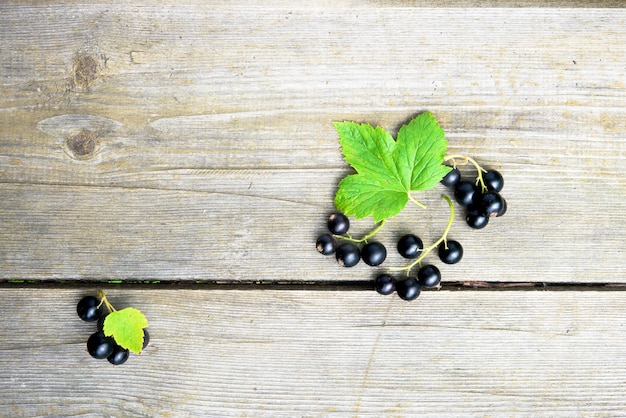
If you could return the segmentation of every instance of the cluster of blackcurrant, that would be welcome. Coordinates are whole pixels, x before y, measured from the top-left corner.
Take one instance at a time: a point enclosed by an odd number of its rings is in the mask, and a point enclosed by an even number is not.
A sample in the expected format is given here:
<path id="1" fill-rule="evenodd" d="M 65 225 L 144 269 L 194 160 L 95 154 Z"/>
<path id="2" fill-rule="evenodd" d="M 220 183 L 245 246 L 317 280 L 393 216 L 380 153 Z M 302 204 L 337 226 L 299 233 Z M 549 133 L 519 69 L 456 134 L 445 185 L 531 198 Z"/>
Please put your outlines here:
<path id="1" fill-rule="evenodd" d="M 378 274 L 373 283 L 374 289 L 380 294 L 389 295 L 395 292 L 404 300 L 412 300 L 418 297 L 422 289 L 431 289 L 440 287 L 441 273 L 438 267 L 432 264 L 422 264 L 422 260 L 431 252 L 436 249 L 440 260 L 446 264 L 456 264 L 463 258 L 463 246 L 456 240 L 446 239 L 454 218 L 454 207 L 450 198 L 443 195 L 450 208 L 450 215 L 447 227 L 440 238 L 425 249 L 421 239 L 413 234 L 407 234 L 401 237 L 397 244 L 397 250 L 402 257 L 413 261 L 406 267 L 388 269 L 388 271 L 405 271 L 407 277 L 398 281 L 388 273 Z M 507 208 L 506 202 L 499 193 L 503 186 L 503 177 L 497 170 L 485 170 L 469 157 L 462 157 L 476 166 L 479 172 L 475 181 L 463 181 L 453 156 L 449 158 L 454 164 L 452 169 L 440 182 L 453 190 L 455 199 L 466 211 L 466 222 L 471 228 L 479 229 L 486 226 L 490 217 L 503 216 Z M 317 250 L 324 255 L 335 255 L 339 265 L 346 267 L 356 266 L 361 259 L 370 266 L 377 266 L 383 263 L 387 255 L 386 247 L 380 242 L 367 242 L 383 225 L 384 221 L 373 231 L 362 239 L 353 239 L 348 233 L 350 225 L 349 219 L 344 214 L 334 213 L 328 219 L 328 232 L 318 237 L 316 244 Z M 410 275 L 411 270 L 419 264 L 419 269 L 415 276 Z M 361 247 L 357 245 L 363 243 Z"/>
<path id="2" fill-rule="evenodd" d="M 340 266 L 351 267 L 359 263 L 361 259 L 370 266 L 377 266 L 383 263 L 387 254 L 386 248 L 382 243 L 374 241 L 365 243 L 360 249 L 357 243 L 366 242 L 367 238 L 359 240 L 353 239 L 347 235 L 349 227 L 349 219 L 341 213 L 336 213 L 329 216 L 328 223 L 329 233 L 321 234 L 316 243 L 318 252 L 324 255 L 330 255 L 334 254 Z M 374 281 L 374 287 L 377 292 L 384 295 L 389 295 L 395 291 L 403 300 L 412 300 L 419 296 L 421 288 L 437 288 L 441 280 L 440 270 L 431 263 L 420 267 L 416 277 L 409 277 L 397 282 L 390 274 L 379 274 Z M 444 263 L 455 264 L 461 260 L 463 253 L 463 248 L 459 242 L 452 240 L 446 240 L 447 229 L 445 235 L 431 247 L 424 249 L 423 242 L 419 237 L 413 234 L 407 234 L 401 237 L 397 244 L 397 250 L 402 257 L 416 261 L 408 267 L 402 269 L 408 271 L 433 249 L 438 248 L 439 257 Z M 338 240 L 348 241 L 338 245 Z M 377 231 L 373 231 L 368 237 L 373 235 Z"/>
<path id="3" fill-rule="evenodd" d="M 478 167 L 478 176 L 474 181 L 462 180 L 460 171 L 455 167 L 442 179 L 441 183 L 454 190 L 454 196 L 456 201 L 466 209 L 466 221 L 469 226 L 475 229 L 482 229 L 487 225 L 491 217 L 499 217 L 504 215 L 507 209 L 507 205 L 506 201 L 499 193 L 502 189 L 504 184 L 502 175 L 497 170 L 484 170 Z"/>
<path id="4" fill-rule="evenodd" d="M 106 337 L 103 331 L 104 321 L 107 315 L 102 307 L 103 301 L 94 296 L 85 296 L 77 303 L 77 314 L 83 320 L 89 322 L 93 322 L 97 321 L 97 331 L 90 336 L 87 341 L 87 350 L 90 355 L 97 359 L 107 359 L 112 365 L 119 365 L 125 363 L 129 357 L 130 352 L 116 343 L 113 337 Z M 145 349 L 149 342 L 149 332 L 144 328 L 143 348 Z"/>
<path id="5" fill-rule="evenodd" d="M 383 263 L 386 258 L 387 254 L 386 248 L 382 243 L 373 241 L 366 243 L 360 248 L 357 244 L 363 242 L 367 242 L 367 237 L 360 240 L 353 239 L 347 235 L 350 225 L 348 217 L 340 213 L 336 213 L 329 216 L 327 225 L 330 233 L 326 233 L 320 236 L 316 243 L 317 250 L 324 255 L 330 255 L 335 254 L 338 264 L 344 267 L 352 267 L 359 263 L 360 260 L 371 266 L 377 266 Z M 345 242 L 338 243 L 337 238 Z"/>

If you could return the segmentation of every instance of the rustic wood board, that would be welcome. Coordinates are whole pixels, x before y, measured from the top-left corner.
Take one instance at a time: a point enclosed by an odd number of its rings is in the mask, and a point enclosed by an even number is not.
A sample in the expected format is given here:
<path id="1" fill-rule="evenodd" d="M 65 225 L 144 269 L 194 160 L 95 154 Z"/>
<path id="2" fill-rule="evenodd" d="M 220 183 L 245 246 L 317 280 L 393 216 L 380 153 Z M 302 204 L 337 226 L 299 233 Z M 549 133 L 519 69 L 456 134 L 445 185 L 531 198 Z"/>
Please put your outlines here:
<path id="1" fill-rule="evenodd" d="M 150 319 L 151 345 L 139 356 L 132 356 L 125 365 L 115 367 L 87 356 L 84 344 L 96 325 L 78 320 L 73 304 L 90 290 L 31 290 L 3 289 L 0 307 L 0 382 L 2 415 L 14 417 L 32 416 L 237 416 L 273 417 L 280 416 L 491 416 L 622 416 L 626 407 L 625 327 L 624 294 L 619 292 L 465 291 L 428 292 L 413 303 L 403 303 L 396 297 L 384 297 L 368 292 L 140 290 L 113 287 L 108 294 L 115 306 L 138 305 Z"/>
<path id="2" fill-rule="evenodd" d="M 206 6 L 115 5 L 7 5 L 1 6 L 0 175 L 1 262 L 3 279 L 131 279 L 192 280 L 357 279 L 372 276 L 369 269 L 340 270 L 314 253 L 313 244 L 332 206 L 337 181 L 349 171 L 342 159 L 332 121 L 346 119 L 379 124 L 393 131 L 420 111 L 432 110 L 447 132 L 451 152 L 464 152 L 505 173 L 509 214 L 482 232 L 469 231 L 460 218 L 452 233 L 468 248 L 464 267 L 444 272 L 444 280 L 580 282 L 626 281 L 622 258 L 626 228 L 626 177 L 619 167 L 624 159 L 626 124 L 626 11 L 622 9 L 425 8 L 376 3 L 357 5 L 352 2 L 305 6 L 216 2 Z M 445 204 L 439 203 L 442 187 L 425 196 L 431 211 L 410 210 L 380 236 L 392 248 L 394 239 L 409 228 L 431 242 L 440 234 L 447 216 Z M 372 225 L 364 220 L 355 231 L 367 231 Z"/>
<path id="3" fill-rule="evenodd" d="M 0 289 L 0 416 L 373 416 L 623 416 L 625 409 L 624 291 L 596 291 L 584 284 L 625 283 L 626 176 L 620 168 L 626 154 L 626 11 L 618 1 L 548 2 L 532 9 L 529 2 L 448 1 L 436 8 L 423 1 L 325 1 L 307 5 L 275 0 L 264 2 L 234 1 L 168 6 L 156 1 L 97 4 L 2 2 L 0 13 L 0 280 L 43 284 Z M 340 178 L 351 171 L 342 160 L 332 122 L 345 119 L 378 124 L 392 131 L 425 109 L 433 112 L 446 131 L 451 151 L 469 154 L 504 173 L 509 213 L 478 232 L 464 226 L 461 212 L 450 234 L 466 247 L 462 264 L 441 267 L 445 282 L 574 283 L 567 291 L 428 291 L 412 304 L 366 291 L 252 290 L 192 285 L 196 281 L 368 281 L 379 271 L 360 265 L 346 270 L 314 250 Z M 115 305 L 139 307 L 149 317 L 152 345 L 119 368 L 89 358 L 84 343 L 94 327 L 76 318 L 75 302 L 96 289 L 67 286 L 92 280 L 151 281 L 151 287 L 109 287 Z M 378 237 L 392 249 L 399 235 L 411 231 L 432 243 L 446 226 L 447 210 L 440 186 L 422 196 L 429 210 L 410 209 L 390 222 Z M 357 236 L 373 227 L 369 219 L 352 222 Z M 403 264 L 391 250 L 387 265 Z M 177 287 L 163 283 L 170 280 L 185 282 Z"/>

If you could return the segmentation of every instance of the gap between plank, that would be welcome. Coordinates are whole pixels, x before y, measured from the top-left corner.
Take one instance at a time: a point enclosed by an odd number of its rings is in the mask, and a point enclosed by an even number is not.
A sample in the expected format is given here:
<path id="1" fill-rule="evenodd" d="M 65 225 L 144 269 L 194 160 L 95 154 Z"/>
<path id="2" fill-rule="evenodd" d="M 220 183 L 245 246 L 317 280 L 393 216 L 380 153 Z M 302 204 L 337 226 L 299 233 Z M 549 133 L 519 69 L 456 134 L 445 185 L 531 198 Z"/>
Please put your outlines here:
<path id="1" fill-rule="evenodd" d="M 171 290 L 176 289 L 229 290 L 299 290 L 322 291 L 374 291 L 374 281 L 354 280 L 339 281 L 335 280 L 301 281 L 235 281 L 203 280 L 176 281 L 158 280 L 37 280 L 33 279 L 25 280 L 18 280 L 0 279 L 0 288 L 61 288 L 74 289 L 100 287 L 116 287 Z M 553 282 L 505 282 L 483 281 L 447 281 L 440 284 L 439 288 L 425 290 L 430 291 L 523 291 L 533 290 L 554 291 L 626 291 L 626 283 L 610 282 L 597 283 Z"/>

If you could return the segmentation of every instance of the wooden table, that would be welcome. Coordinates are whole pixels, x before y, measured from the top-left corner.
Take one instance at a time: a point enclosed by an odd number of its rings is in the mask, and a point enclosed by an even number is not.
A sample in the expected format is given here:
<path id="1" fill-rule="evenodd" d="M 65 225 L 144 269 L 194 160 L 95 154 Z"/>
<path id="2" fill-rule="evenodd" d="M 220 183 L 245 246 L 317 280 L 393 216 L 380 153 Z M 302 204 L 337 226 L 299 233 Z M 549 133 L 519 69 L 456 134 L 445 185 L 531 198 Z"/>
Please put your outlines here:
<path id="1" fill-rule="evenodd" d="M 57 416 L 237 417 L 402 416 L 624 416 L 626 412 L 626 311 L 624 302 L 626 223 L 626 13 L 621 2 L 554 2 L 535 9 L 512 1 L 488 9 L 475 2 L 453 1 L 433 7 L 422 1 L 324 1 L 304 6 L 292 1 L 242 1 L 166 6 L 159 1 L 76 6 L 70 2 L 0 5 L 0 252 L 2 286 L 0 304 L 0 416 L 12 417 Z M 351 172 L 341 155 L 333 121 L 349 120 L 379 125 L 394 133 L 411 118 L 428 109 L 444 127 L 451 152 L 468 154 L 504 174 L 508 213 L 482 230 L 469 229 L 458 212 L 451 234 L 466 248 L 461 264 L 441 267 L 444 286 L 409 302 L 345 284 L 371 281 L 377 270 L 361 264 L 348 270 L 315 252 L 315 240 L 324 229 L 339 179 Z M 116 307 L 135 306 L 148 317 L 152 342 L 145 352 L 117 368 L 87 356 L 84 343 L 95 327 L 76 318 L 76 301 L 102 287 Z M 378 237 L 392 250 L 399 235 L 411 231 L 432 243 L 448 221 L 443 185 L 422 194 L 428 209 L 411 208 L 389 221 Z M 357 235 L 372 228 L 371 218 L 352 222 Z M 389 251 L 388 265 L 403 263 L 395 251 Z M 270 285 L 275 282 L 300 282 L 301 286 Z"/>

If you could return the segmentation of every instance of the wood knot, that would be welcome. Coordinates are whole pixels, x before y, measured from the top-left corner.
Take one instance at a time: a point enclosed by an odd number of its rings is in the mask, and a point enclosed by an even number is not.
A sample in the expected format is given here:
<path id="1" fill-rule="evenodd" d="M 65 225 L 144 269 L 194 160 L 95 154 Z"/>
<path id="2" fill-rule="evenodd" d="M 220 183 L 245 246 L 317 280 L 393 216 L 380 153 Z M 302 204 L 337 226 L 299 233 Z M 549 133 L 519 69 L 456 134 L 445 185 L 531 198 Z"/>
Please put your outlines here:
<path id="1" fill-rule="evenodd" d="M 73 75 L 72 82 L 74 86 L 86 90 L 89 88 L 98 77 L 100 69 L 100 62 L 95 56 L 87 54 L 80 54 L 74 58 L 72 71 Z"/>
<path id="2" fill-rule="evenodd" d="M 80 132 L 66 138 L 65 144 L 70 155 L 71 156 L 76 159 L 83 160 L 91 158 L 95 153 L 98 143 L 97 138 L 94 132 L 86 130 L 81 130 Z"/>

